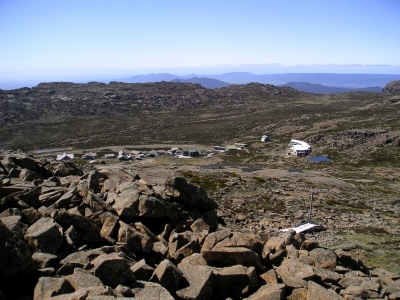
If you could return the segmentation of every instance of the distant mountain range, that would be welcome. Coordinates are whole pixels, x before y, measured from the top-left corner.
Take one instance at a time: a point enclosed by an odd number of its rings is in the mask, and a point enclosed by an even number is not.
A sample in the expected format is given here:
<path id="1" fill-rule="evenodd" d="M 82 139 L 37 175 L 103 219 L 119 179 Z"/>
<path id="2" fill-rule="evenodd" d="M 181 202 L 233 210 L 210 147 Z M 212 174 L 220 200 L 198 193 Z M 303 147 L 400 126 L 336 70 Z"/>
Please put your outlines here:
<path id="1" fill-rule="evenodd" d="M 344 93 L 353 91 L 376 92 L 382 92 L 382 87 L 378 86 L 362 88 L 349 88 L 334 86 L 326 86 L 319 84 L 313 84 L 306 82 L 289 82 L 289 83 L 279 86 L 288 86 L 293 88 L 299 91 L 307 92 L 308 93 L 321 94 Z"/>
<path id="2" fill-rule="evenodd" d="M 149 82 L 174 81 L 197 83 L 207 88 L 216 88 L 225 87 L 231 84 L 245 84 L 253 82 L 276 85 L 277 86 L 288 85 L 301 91 L 321 94 L 343 92 L 358 90 L 371 91 L 379 91 L 390 82 L 396 80 L 400 80 L 400 74 L 349 74 L 327 73 L 300 73 L 266 74 L 260 75 L 244 72 L 230 72 L 230 73 L 206 75 L 193 74 L 182 76 L 166 73 L 137 75 L 127 78 L 119 78 L 99 80 L 96 81 L 107 83 L 111 81 L 130 83 L 145 83 Z M 25 81 L 6 81 L 0 82 L 0 89 L 14 89 L 22 87 L 33 87 L 42 81 Z M 83 80 L 78 83 L 85 83 Z M 87 82 L 94 80 L 88 80 Z"/>
<path id="3" fill-rule="evenodd" d="M 326 73 L 296 73 L 274 74 L 266 74 L 260 75 L 244 72 L 232 72 L 228 73 L 213 75 L 197 75 L 193 74 L 186 76 L 181 76 L 165 73 L 142 75 L 133 76 L 129 78 L 121 79 L 115 81 L 130 82 L 146 82 L 169 81 L 176 79 L 189 79 L 195 77 L 216 79 L 231 84 L 244 84 L 252 82 L 256 82 L 265 84 L 282 85 L 292 82 L 304 82 L 329 86 L 333 86 L 349 88 L 383 87 L 389 82 L 396 80 L 400 80 L 400 74 L 348 74 Z"/>
<path id="4" fill-rule="evenodd" d="M 215 79 L 211 78 L 206 78 L 192 77 L 194 78 L 185 79 L 181 79 L 177 78 L 171 81 L 176 82 L 186 82 L 190 83 L 199 84 L 206 88 L 212 88 L 210 89 L 217 88 L 226 87 L 230 85 L 229 83 Z"/>

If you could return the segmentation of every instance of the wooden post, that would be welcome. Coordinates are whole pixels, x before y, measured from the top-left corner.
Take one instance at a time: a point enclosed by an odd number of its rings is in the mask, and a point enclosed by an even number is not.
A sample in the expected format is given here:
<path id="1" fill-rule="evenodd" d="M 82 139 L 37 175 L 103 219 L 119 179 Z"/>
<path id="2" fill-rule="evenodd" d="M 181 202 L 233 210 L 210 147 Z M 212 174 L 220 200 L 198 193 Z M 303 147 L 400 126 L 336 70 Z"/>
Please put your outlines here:
<path id="1" fill-rule="evenodd" d="M 310 207 L 309 214 L 308 223 L 311 223 L 312 211 L 313 194 L 313 191 L 311 191 L 310 203 Z"/>

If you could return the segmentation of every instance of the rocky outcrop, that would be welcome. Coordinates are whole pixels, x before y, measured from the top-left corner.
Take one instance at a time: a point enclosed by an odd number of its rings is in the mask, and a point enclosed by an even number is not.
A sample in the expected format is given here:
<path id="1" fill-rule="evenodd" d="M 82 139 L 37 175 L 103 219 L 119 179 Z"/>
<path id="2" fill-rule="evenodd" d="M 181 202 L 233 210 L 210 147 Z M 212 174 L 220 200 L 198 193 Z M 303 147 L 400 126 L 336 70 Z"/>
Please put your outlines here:
<path id="1" fill-rule="evenodd" d="M 215 211 L 217 204 L 201 189 L 178 177 L 167 179 L 163 186 L 154 187 L 137 176 L 125 173 L 123 181 L 105 169 L 93 169 L 81 176 L 64 173 L 65 177 L 44 172 L 34 159 L 19 160 L 10 157 L 2 159 L 4 179 L 13 179 L 0 187 L 1 196 L 0 211 L 0 296 L 4 294 L 6 298 L 29 297 L 35 299 L 115 299 L 122 298 L 149 299 L 350 299 L 383 298 L 396 299 L 400 293 L 400 276 L 381 269 L 370 270 L 347 252 L 322 248 L 318 244 L 291 230 L 268 236 L 252 232 L 235 231 L 218 224 Z M 43 178 L 34 184 L 24 181 L 27 176 L 16 176 L 24 173 L 35 172 Z M 56 170 L 61 169 L 53 163 L 41 162 L 41 166 L 50 166 Z M 29 282 L 24 289 L 18 289 L 22 282 Z M 68 169 L 75 170 L 75 166 L 69 164 Z"/>
<path id="2" fill-rule="evenodd" d="M 400 80 L 395 80 L 397 81 L 392 81 L 387 84 L 383 89 L 382 92 L 386 94 L 400 94 Z"/>

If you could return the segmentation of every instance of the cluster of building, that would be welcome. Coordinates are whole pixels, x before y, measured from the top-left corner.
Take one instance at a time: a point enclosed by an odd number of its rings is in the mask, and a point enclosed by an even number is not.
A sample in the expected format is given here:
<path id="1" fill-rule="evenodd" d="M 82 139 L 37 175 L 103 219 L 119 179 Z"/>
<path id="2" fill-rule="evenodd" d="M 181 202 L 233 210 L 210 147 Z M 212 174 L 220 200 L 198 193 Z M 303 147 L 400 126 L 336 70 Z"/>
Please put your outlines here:
<path id="1" fill-rule="evenodd" d="M 212 149 L 213 151 L 220 152 L 224 152 L 236 150 L 240 150 L 243 149 L 248 148 L 248 145 L 245 143 L 240 142 L 238 143 L 233 144 L 235 145 L 221 146 L 213 146 Z"/>
<path id="2" fill-rule="evenodd" d="M 133 150 L 128 153 L 123 150 L 119 151 L 118 155 L 114 153 L 106 154 L 101 158 L 108 159 L 117 159 L 120 161 L 139 160 L 148 157 L 157 157 L 161 155 L 170 155 L 181 158 L 190 158 L 203 156 L 196 148 L 185 148 L 181 149 L 177 147 L 174 147 L 169 150 L 157 150 L 143 151 Z M 312 150 L 310 145 L 303 141 L 292 139 L 289 145 L 288 155 L 301 156 L 307 156 Z M 248 144 L 241 142 L 234 143 L 236 144 L 225 146 L 212 146 L 212 152 L 224 152 L 248 148 Z M 85 160 L 94 160 L 98 158 L 96 153 L 84 151 L 84 153 L 81 158 Z M 63 153 L 63 154 L 57 156 L 56 160 L 70 160 L 75 158 L 74 154 Z M 271 140 L 267 135 L 263 135 L 261 139 L 263 143 Z"/>

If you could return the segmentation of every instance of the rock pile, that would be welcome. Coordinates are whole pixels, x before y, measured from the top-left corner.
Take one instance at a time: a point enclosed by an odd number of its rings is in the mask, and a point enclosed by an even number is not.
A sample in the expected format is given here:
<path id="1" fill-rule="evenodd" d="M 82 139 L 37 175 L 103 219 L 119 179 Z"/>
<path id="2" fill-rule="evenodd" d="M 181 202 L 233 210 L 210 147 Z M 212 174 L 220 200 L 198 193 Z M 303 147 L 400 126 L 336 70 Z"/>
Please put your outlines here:
<path id="1" fill-rule="evenodd" d="M 0 299 L 31 297 L 40 299 L 253 299 L 400 299 L 400 277 L 383 269 L 370 270 L 346 252 L 320 248 L 317 243 L 306 239 L 292 230 L 275 236 L 266 236 L 251 232 L 233 231 L 219 224 L 216 210 L 218 206 L 200 187 L 189 184 L 184 178 L 176 177 L 167 179 L 164 185 L 153 185 L 141 179 L 139 175 L 120 168 L 94 168 L 85 173 L 71 163 L 40 160 L 21 154 L 2 156 L 0 167 Z"/>

